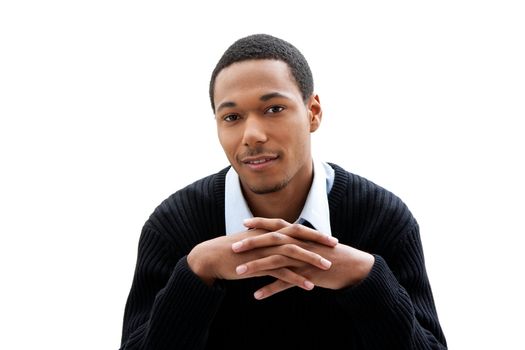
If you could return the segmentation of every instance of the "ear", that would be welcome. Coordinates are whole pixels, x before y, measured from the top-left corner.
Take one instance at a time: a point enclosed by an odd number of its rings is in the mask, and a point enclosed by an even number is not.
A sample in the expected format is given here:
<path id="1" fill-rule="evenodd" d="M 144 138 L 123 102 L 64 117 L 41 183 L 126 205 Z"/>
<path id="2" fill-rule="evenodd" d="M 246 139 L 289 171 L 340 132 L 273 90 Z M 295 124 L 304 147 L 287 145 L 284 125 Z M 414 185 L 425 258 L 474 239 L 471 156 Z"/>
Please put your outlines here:
<path id="1" fill-rule="evenodd" d="M 308 101 L 307 107 L 308 111 L 310 126 L 310 131 L 311 133 L 316 131 L 319 127 L 322 119 L 322 110 L 319 97 L 317 94 L 312 94 Z"/>

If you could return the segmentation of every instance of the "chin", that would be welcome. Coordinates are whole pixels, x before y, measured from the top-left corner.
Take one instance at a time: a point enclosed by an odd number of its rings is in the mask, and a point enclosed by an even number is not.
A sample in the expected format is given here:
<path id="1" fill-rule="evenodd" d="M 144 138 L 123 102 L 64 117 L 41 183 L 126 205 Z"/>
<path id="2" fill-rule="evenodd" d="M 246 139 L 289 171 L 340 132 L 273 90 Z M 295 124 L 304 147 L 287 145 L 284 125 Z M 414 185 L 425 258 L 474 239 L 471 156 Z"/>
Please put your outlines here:
<path id="1" fill-rule="evenodd" d="M 272 184 L 268 184 L 248 185 L 248 186 L 251 192 L 260 195 L 275 193 L 285 188 L 289 181 L 285 180 L 283 181 L 278 183 Z"/>

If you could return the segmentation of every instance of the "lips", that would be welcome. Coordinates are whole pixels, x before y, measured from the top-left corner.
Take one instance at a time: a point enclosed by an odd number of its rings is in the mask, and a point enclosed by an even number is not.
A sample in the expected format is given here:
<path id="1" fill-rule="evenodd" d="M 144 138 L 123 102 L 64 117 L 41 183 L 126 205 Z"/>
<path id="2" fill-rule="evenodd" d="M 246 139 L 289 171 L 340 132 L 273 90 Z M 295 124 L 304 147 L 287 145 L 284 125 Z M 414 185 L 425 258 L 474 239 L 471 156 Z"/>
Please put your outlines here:
<path id="1" fill-rule="evenodd" d="M 264 157 L 266 158 L 262 158 L 250 160 L 243 160 L 243 163 L 248 164 L 260 164 L 276 159 L 276 157 Z"/>
<path id="2" fill-rule="evenodd" d="M 254 170 L 260 170 L 274 163 L 278 158 L 278 156 L 274 155 L 260 155 L 256 157 L 246 157 L 241 159 L 241 162 L 245 165 L 249 167 Z"/>

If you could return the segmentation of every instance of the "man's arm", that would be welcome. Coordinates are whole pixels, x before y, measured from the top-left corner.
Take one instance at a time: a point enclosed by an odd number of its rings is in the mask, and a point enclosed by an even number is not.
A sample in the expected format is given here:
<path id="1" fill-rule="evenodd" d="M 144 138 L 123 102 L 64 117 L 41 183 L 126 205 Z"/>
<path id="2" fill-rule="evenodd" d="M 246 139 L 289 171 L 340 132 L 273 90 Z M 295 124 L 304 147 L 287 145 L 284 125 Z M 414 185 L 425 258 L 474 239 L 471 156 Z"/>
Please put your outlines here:
<path id="1" fill-rule="evenodd" d="M 446 349 L 446 342 L 438 320 L 430 286 L 426 272 L 418 226 L 415 222 L 400 239 L 388 262 L 378 255 L 373 255 L 371 260 L 369 254 L 343 244 L 338 244 L 333 248 L 307 242 L 306 237 L 312 229 L 286 223 L 279 220 L 257 218 L 249 222 L 249 226 L 275 230 L 290 236 L 288 240 L 282 240 L 282 244 L 296 244 L 322 255 L 334 263 L 329 270 L 312 269 L 311 266 L 303 265 L 294 267 L 294 271 L 313 281 L 316 285 L 333 290 L 333 300 L 342 317 L 349 316 L 358 320 L 356 324 L 364 342 L 372 348 L 407 349 Z M 291 287 L 281 281 L 276 281 L 260 289 L 257 295 L 269 296 Z M 276 244 L 261 237 L 251 237 L 243 240 L 243 249 L 260 248 L 266 244 Z M 251 272 L 255 273 L 259 265 L 256 260 L 247 264 L 251 266 Z"/>
<path id="2" fill-rule="evenodd" d="M 250 230 L 231 236 L 220 236 L 200 243 L 193 247 L 187 256 L 177 251 L 168 240 L 155 230 L 146 226 L 141 235 L 137 262 L 133 284 L 126 306 L 121 349 L 201 349 L 205 346 L 209 328 L 222 301 L 225 292 L 216 281 L 252 278 L 239 272 L 236 267 L 254 259 L 270 259 L 275 269 L 292 261 L 296 264 L 305 264 L 316 269 L 329 269 L 323 262 L 323 257 L 313 252 L 306 250 L 281 251 L 278 247 L 271 249 L 254 249 L 243 254 L 236 254 L 231 247 L 236 240 L 266 234 L 265 230 Z M 306 289 L 310 289 L 304 283 L 305 277 L 298 274 L 273 274 L 273 270 L 260 275 L 270 275 Z M 324 237 L 319 235 L 310 239 L 324 241 Z"/>
<path id="3" fill-rule="evenodd" d="M 201 279 L 193 273 L 187 264 L 186 257 L 176 252 L 167 240 L 160 234 L 153 229 L 145 226 L 141 235 L 134 278 L 125 309 L 121 346 L 121 350 L 140 349 L 203 349 L 207 338 L 207 331 L 220 304 L 225 292 L 218 286 L 209 286 L 203 283 Z"/>

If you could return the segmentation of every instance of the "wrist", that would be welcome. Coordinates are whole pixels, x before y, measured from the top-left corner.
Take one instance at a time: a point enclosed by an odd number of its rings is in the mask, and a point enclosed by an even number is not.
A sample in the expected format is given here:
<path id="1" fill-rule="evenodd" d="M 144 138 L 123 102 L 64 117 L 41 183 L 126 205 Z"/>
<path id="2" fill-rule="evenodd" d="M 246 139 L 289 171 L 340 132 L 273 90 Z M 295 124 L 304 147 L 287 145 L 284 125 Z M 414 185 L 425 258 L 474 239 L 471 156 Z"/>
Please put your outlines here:
<path id="1" fill-rule="evenodd" d="M 187 259 L 188 266 L 192 271 L 192 272 L 200 278 L 203 282 L 209 286 L 213 285 L 216 279 L 210 274 L 210 270 L 209 265 L 204 257 L 206 255 L 198 254 L 198 245 L 188 254 Z"/>
<path id="2" fill-rule="evenodd" d="M 375 259 L 373 255 L 365 252 L 361 252 L 360 256 L 359 263 L 355 264 L 356 269 L 355 271 L 355 275 L 356 279 L 353 284 L 355 284 L 359 283 L 365 279 L 367 278 L 371 271 L 375 261 Z"/>
<path id="3" fill-rule="evenodd" d="M 375 258 L 372 254 L 350 247 L 346 247 L 349 251 L 341 265 L 344 266 L 343 272 L 340 279 L 341 283 L 337 289 L 345 288 L 357 285 L 367 278 L 371 271 L 375 262 Z"/>

